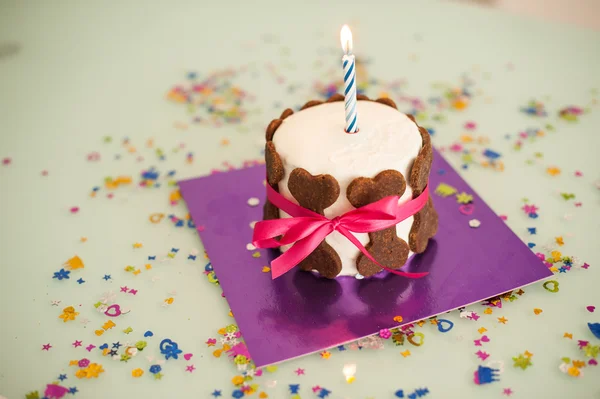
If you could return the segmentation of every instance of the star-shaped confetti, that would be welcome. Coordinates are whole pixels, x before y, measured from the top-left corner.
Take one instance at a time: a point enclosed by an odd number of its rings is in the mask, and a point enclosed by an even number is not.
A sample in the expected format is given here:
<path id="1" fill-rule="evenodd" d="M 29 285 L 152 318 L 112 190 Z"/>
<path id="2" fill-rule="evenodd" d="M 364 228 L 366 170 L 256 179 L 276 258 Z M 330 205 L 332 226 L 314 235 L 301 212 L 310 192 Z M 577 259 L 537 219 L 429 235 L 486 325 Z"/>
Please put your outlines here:
<path id="1" fill-rule="evenodd" d="M 106 281 L 110 280 L 111 279 L 111 275 L 104 275 L 103 279 Z"/>
<path id="2" fill-rule="evenodd" d="M 53 347 L 49 344 L 45 344 L 44 346 L 43 344 L 42 350 L 50 351 L 48 350 L 51 348 Z"/>
<path id="3" fill-rule="evenodd" d="M 514 357 L 512 358 L 514 362 L 514 367 L 519 367 L 523 369 L 524 370 L 528 367 L 532 365 L 530 358 L 524 356 L 520 354 L 518 357 Z"/>
<path id="4" fill-rule="evenodd" d="M 63 380 L 67 379 L 67 375 L 65 374 L 60 374 L 58 378 L 61 381 L 65 381 Z"/>
<path id="5" fill-rule="evenodd" d="M 76 341 L 71 344 L 76 348 L 81 346 L 82 345 L 82 341 L 74 340 Z"/>
<path id="6" fill-rule="evenodd" d="M 473 201 L 473 196 L 465 192 L 461 192 L 461 193 L 456 194 L 456 198 L 458 203 L 463 204 L 467 204 Z"/>
<path id="7" fill-rule="evenodd" d="M 400 353 L 404 358 L 405 358 L 411 355 L 411 352 L 408 350 L 406 350 Z"/>
<path id="8" fill-rule="evenodd" d="M 320 353 L 320 354 L 323 359 L 329 359 L 331 357 L 331 353 L 327 351 L 324 351 Z"/>
<path id="9" fill-rule="evenodd" d="M 503 395 L 509 396 L 514 392 L 509 388 L 504 388 L 503 391 Z"/>
<path id="10" fill-rule="evenodd" d="M 305 375 L 305 370 L 303 369 L 299 368 L 295 370 L 295 372 L 298 376 L 302 375 Z"/>
<path id="11" fill-rule="evenodd" d="M 191 373 L 192 372 L 195 370 L 195 366 L 192 364 L 193 365 L 186 366 L 186 371 Z"/>
<path id="12" fill-rule="evenodd" d="M 220 390 L 215 390 L 210 394 L 214 397 L 217 398 L 217 397 L 221 397 L 222 395 Z"/>
<path id="13" fill-rule="evenodd" d="M 69 277 L 70 271 L 63 269 L 62 269 L 59 271 L 54 273 L 53 278 L 55 278 L 59 280 L 67 279 L 71 278 Z"/>
<path id="14" fill-rule="evenodd" d="M 503 316 L 498 318 L 496 319 L 498 319 L 498 323 L 506 324 L 508 320 L 509 319 L 507 319 Z"/>

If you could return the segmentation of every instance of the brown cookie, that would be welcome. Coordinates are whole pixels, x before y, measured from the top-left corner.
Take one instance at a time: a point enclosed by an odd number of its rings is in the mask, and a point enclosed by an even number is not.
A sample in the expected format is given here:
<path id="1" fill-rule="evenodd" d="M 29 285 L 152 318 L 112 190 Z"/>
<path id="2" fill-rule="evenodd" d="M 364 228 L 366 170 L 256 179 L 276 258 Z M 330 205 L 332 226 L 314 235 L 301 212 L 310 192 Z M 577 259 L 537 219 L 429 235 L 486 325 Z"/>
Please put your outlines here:
<path id="1" fill-rule="evenodd" d="M 264 220 L 268 220 L 279 219 L 279 209 L 274 205 L 267 199 L 263 207 L 263 218 Z"/>
<path id="2" fill-rule="evenodd" d="M 328 244 L 324 240 L 311 254 L 301 262 L 299 264 L 300 268 L 305 271 L 309 271 L 314 270 L 318 271 L 320 275 L 326 278 L 333 279 L 339 274 L 342 268 L 342 263 L 340 258 L 336 251 Z"/>
<path id="3" fill-rule="evenodd" d="M 401 196 L 404 192 L 406 188 L 406 182 L 402 174 L 395 170 L 383 170 L 373 178 L 360 177 L 353 180 L 348 187 L 346 194 L 349 201 L 354 207 L 358 208 L 377 201 L 388 196 L 396 195 Z"/>
<path id="4" fill-rule="evenodd" d="M 272 141 L 274 135 L 276 131 L 282 123 L 282 119 L 273 119 L 269 124 L 266 130 L 266 141 Z"/>
<path id="5" fill-rule="evenodd" d="M 380 231 L 369 233 L 370 242 L 365 247 L 369 253 L 381 264 L 393 269 L 397 269 L 403 266 L 406 262 L 409 252 L 409 246 L 405 241 L 397 236 L 396 230 L 396 226 L 391 227 Z M 364 276 L 370 276 L 380 272 L 383 268 L 374 263 L 361 253 L 357 259 L 356 265 L 359 273 Z"/>
<path id="6" fill-rule="evenodd" d="M 413 192 L 413 198 L 418 197 L 423 191 L 428 183 L 431 166 L 433 158 L 433 152 L 429 135 L 426 129 L 419 127 L 419 131 L 422 138 L 422 147 L 412 166 L 409 178 L 409 182 Z"/>
<path id="7" fill-rule="evenodd" d="M 344 95 L 343 95 L 339 93 L 335 93 L 337 94 L 333 94 L 326 102 L 331 102 L 344 101 L 345 99 Z"/>
<path id="8" fill-rule="evenodd" d="M 357 94 L 357 100 L 362 100 L 371 101 L 366 95 L 362 94 Z"/>
<path id="9" fill-rule="evenodd" d="M 409 236 L 409 245 L 411 250 L 415 253 L 421 253 L 426 250 L 429 239 L 436 234 L 438 226 L 438 215 L 434 208 L 432 199 L 429 197 L 428 201 L 424 208 L 415 215 Z"/>
<path id="10" fill-rule="evenodd" d="M 384 170 L 373 178 L 360 177 L 353 180 L 348 187 L 346 195 L 349 201 L 354 207 L 358 208 L 377 201 L 388 196 L 395 195 L 401 196 L 405 192 L 406 182 L 402 174 L 394 170 Z M 379 263 L 391 268 L 398 268 L 404 265 L 407 259 L 409 251 L 409 245 L 397 236 L 395 226 L 383 230 L 369 233 L 370 241 L 365 248 Z M 359 273 L 365 276 L 370 276 L 383 270 L 361 253 L 357 258 L 356 264 Z"/>
<path id="11" fill-rule="evenodd" d="M 288 108 L 282 112 L 282 113 L 279 119 L 283 120 L 285 119 L 294 113 L 292 109 Z"/>
<path id="12" fill-rule="evenodd" d="M 291 193 L 301 206 L 324 216 L 324 210 L 333 204 L 338 198 L 340 191 L 339 185 L 336 179 L 332 175 L 324 174 L 314 176 L 304 169 L 300 168 L 295 168 L 290 174 L 288 182 L 288 187 Z"/>
<path id="13" fill-rule="evenodd" d="M 322 104 L 324 102 L 322 101 L 316 100 L 312 100 L 308 102 L 300 109 L 302 110 L 318 105 Z"/>
<path id="14" fill-rule="evenodd" d="M 395 109 L 397 109 L 397 107 L 395 103 L 392 99 L 388 98 L 380 98 L 375 101 L 377 102 L 386 105 L 387 105 Z"/>
<path id="15" fill-rule="evenodd" d="M 273 141 L 268 141 L 265 146 L 265 156 L 267 175 L 267 180 L 270 186 L 274 187 L 283 179 L 284 175 L 284 170 L 282 162 L 279 156 L 276 151 Z"/>

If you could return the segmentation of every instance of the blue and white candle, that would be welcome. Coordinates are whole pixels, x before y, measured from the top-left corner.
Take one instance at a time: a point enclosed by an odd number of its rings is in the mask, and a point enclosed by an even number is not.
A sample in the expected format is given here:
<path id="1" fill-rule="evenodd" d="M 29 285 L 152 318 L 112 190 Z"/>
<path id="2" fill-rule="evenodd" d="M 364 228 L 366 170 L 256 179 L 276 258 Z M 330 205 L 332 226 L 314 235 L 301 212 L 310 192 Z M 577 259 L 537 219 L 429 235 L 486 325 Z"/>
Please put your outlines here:
<path id="1" fill-rule="evenodd" d="M 340 36 L 341 40 L 342 48 L 345 54 L 342 59 L 343 63 L 344 77 L 345 114 L 346 123 L 345 132 L 352 134 L 358 132 L 357 115 L 357 99 L 355 57 L 352 53 L 352 34 L 348 26 L 344 25 L 341 30 Z"/>

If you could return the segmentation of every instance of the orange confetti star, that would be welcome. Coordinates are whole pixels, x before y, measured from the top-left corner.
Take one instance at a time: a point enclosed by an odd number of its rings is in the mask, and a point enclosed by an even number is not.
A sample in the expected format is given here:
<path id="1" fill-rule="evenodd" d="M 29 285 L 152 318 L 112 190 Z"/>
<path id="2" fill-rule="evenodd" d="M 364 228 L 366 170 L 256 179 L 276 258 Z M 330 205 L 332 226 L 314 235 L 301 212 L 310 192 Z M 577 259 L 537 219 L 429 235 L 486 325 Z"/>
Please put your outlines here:
<path id="1" fill-rule="evenodd" d="M 563 336 L 564 338 L 573 339 L 573 335 L 574 334 L 570 333 L 565 332 Z"/>
<path id="2" fill-rule="evenodd" d="M 77 269 L 84 268 L 84 264 L 82 260 L 76 255 L 75 255 L 64 263 L 64 264 L 68 269 L 73 270 Z"/>
<path id="3" fill-rule="evenodd" d="M 565 244 L 564 243 L 563 237 L 556 237 L 555 240 L 557 244 L 557 245 L 561 246 Z"/>
<path id="4" fill-rule="evenodd" d="M 497 318 L 499 323 L 506 324 L 506 322 L 509 320 L 504 317 L 500 317 L 498 318 Z"/>
<path id="5" fill-rule="evenodd" d="M 324 351 L 320 353 L 321 357 L 325 359 L 329 359 L 331 355 L 331 353 L 327 351 Z"/>
<path id="6" fill-rule="evenodd" d="M 439 324 L 438 323 L 437 319 L 431 319 L 430 322 L 430 324 L 435 325 Z"/>
<path id="7" fill-rule="evenodd" d="M 405 358 L 411 355 L 411 354 L 409 350 L 406 350 L 406 351 L 399 353 Z"/>
<path id="8" fill-rule="evenodd" d="M 488 308 L 485 309 L 483 313 L 488 314 L 488 315 L 493 313 L 492 309 L 488 307 Z"/>
<path id="9" fill-rule="evenodd" d="M 486 333 L 484 332 L 489 331 L 486 328 L 482 327 L 477 330 L 480 334 Z"/>
<path id="10" fill-rule="evenodd" d="M 425 321 L 423 320 L 421 320 L 416 323 L 420 326 L 418 327 L 422 327 L 425 323 Z"/>
<path id="11" fill-rule="evenodd" d="M 552 176 L 556 176 L 560 174 L 561 172 L 561 170 L 559 168 L 555 167 L 551 167 L 547 168 L 547 173 Z"/>

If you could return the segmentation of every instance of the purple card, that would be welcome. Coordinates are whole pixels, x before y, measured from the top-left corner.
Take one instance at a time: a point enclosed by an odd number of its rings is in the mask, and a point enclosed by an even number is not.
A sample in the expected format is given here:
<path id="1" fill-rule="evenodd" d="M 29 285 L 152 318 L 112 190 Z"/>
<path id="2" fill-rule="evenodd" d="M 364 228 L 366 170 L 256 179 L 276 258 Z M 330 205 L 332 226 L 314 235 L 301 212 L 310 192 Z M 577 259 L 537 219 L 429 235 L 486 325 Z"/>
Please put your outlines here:
<path id="1" fill-rule="evenodd" d="M 473 195 L 473 213 L 468 216 L 461 213 L 454 197 L 445 198 L 431 194 L 439 217 L 438 233 L 423 254 L 413 256 L 402 269 L 406 271 L 430 271 L 429 276 L 414 280 L 384 273 L 365 280 L 346 277 L 329 280 L 295 269 L 275 280 L 261 270 L 279 253 L 272 250 L 260 250 L 261 257 L 255 258 L 245 246 L 252 241 L 251 222 L 261 220 L 265 189 L 263 182 L 265 175 L 264 165 L 192 179 L 180 182 L 180 188 L 224 292 L 254 362 L 260 367 L 319 351 L 374 334 L 383 328 L 397 327 L 394 317 L 401 314 L 404 324 L 427 318 L 495 296 L 551 276 L 551 272 L 483 201 L 435 150 L 430 183 L 432 193 L 440 182 Z M 261 205 L 253 207 L 246 203 L 252 197 L 260 198 Z M 480 228 L 471 228 L 468 223 L 472 218 L 481 221 Z"/>

